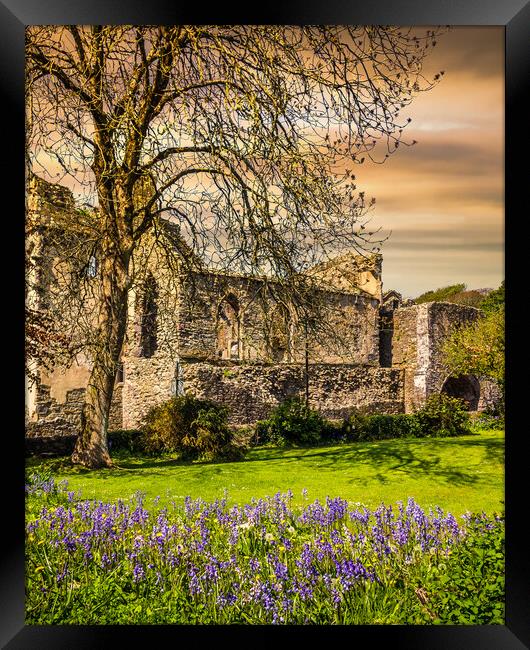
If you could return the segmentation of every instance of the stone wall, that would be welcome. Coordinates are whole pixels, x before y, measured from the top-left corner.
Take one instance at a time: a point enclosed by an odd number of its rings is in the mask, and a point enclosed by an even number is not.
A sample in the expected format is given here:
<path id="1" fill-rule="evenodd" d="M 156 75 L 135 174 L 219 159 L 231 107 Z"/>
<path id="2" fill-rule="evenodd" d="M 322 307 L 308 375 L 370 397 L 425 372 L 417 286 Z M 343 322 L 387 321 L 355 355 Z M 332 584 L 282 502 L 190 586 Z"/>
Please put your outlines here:
<path id="1" fill-rule="evenodd" d="M 128 429 L 137 428 L 150 407 L 168 399 L 175 394 L 175 375 L 176 361 L 165 354 L 160 353 L 148 358 L 129 356 L 124 361 L 124 380 L 122 392 L 123 406 L 123 428 Z"/>
<path id="2" fill-rule="evenodd" d="M 240 330 L 239 360 L 270 362 L 276 360 L 271 349 L 271 322 L 277 306 L 270 294 L 270 286 L 260 279 L 217 273 L 194 274 L 183 286 L 179 304 L 178 329 L 178 351 L 181 359 L 216 361 L 219 357 L 217 342 L 218 308 L 222 300 L 228 296 L 236 298 L 239 310 Z M 308 343 L 312 360 L 322 363 L 349 363 L 379 365 L 378 301 L 367 294 L 341 291 L 315 291 L 316 301 L 321 307 L 317 331 L 309 332 Z M 288 352 L 282 361 L 303 362 L 305 354 L 305 334 L 302 326 L 293 315 L 289 335 L 290 343 Z"/>
<path id="3" fill-rule="evenodd" d="M 474 320 L 479 317 L 480 311 L 475 308 L 451 303 L 431 302 L 397 309 L 394 313 L 394 328 L 392 342 L 392 354 L 393 366 L 405 370 L 404 391 L 405 411 L 410 412 L 422 406 L 429 395 L 439 392 L 448 376 L 442 364 L 441 344 L 450 332 L 460 325 Z"/>
<path id="4" fill-rule="evenodd" d="M 493 411 L 502 402 L 502 392 L 497 382 L 487 379 L 480 379 L 480 397 L 478 405 L 478 411 Z"/>
<path id="5" fill-rule="evenodd" d="M 108 429 L 110 430 L 123 429 L 123 404 L 122 399 L 123 387 L 123 383 L 122 382 L 114 384 L 113 397 L 109 417 Z"/>
<path id="6" fill-rule="evenodd" d="M 267 304 L 263 295 L 263 283 L 256 279 L 242 276 L 213 273 L 193 273 L 183 282 L 181 299 L 179 305 L 178 346 L 180 358 L 212 360 L 218 359 L 217 342 L 218 309 L 223 299 L 234 298 L 237 305 L 240 325 L 239 338 L 239 355 L 241 359 L 252 360 L 260 358 L 264 359 L 267 355 L 266 333 L 264 327 L 267 311 Z"/>
<path id="7" fill-rule="evenodd" d="M 415 307 L 402 308 L 395 311 L 393 316 L 392 351 L 391 357 L 393 366 L 402 369 L 404 373 L 404 400 L 405 412 L 411 412 L 417 404 L 421 403 L 423 398 L 420 390 L 417 395 L 414 382 L 417 363 L 418 352 L 417 347 L 417 322 L 419 309 L 416 305 Z"/>
<path id="8" fill-rule="evenodd" d="M 430 356 L 430 364 L 427 382 L 427 393 L 440 392 L 444 382 L 449 376 L 442 363 L 441 344 L 454 329 L 462 325 L 473 321 L 480 317 L 482 312 L 478 309 L 473 307 L 443 302 L 428 303 L 428 316 Z"/>
<path id="9" fill-rule="evenodd" d="M 184 391 L 201 398 L 215 400 L 227 405 L 231 412 L 231 421 L 236 424 L 249 424 L 266 417 L 273 407 L 289 396 L 305 396 L 305 367 L 299 364 L 280 364 L 274 365 L 225 363 L 214 364 L 198 362 L 182 364 Z M 346 364 L 316 364 L 309 367 L 309 387 L 310 405 L 329 418 L 343 418 L 354 408 L 362 407 L 366 412 L 403 413 L 403 374 L 401 370 Z"/>
<path id="10" fill-rule="evenodd" d="M 26 422 L 26 437 L 32 438 L 43 437 L 60 437 L 77 436 L 80 430 L 81 422 L 81 413 L 84 402 L 85 392 L 85 386 L 66 391 L 64 402 L 59 401 L 51 396 L 51 389 L 49 385 L 41 384 L 37 386 L 34 419 Z M 109 429 L 123 429 L 122 406 L 122 384 L 115 384 L 109 419 Z"/>
<path id="11" fill-rule="evenodd" d="M 41 384 L 37 388 L 37 394 L 35 414 L 37 419 L 26 423 L 26 437 L 32 437 L 65 436 L 78 434 L 80 427 L 80 417 L 84 399 L 85 388 L 79 388 L 67 391 L 64 402 L 59 402 L 50 396 L 50 386 Z"/>
<path id="12" fill-rule="evenodd" d="M 309 350 L 311 361 L 316 362 L 334 364 L 358 364 L 379 366 L 379 301 L 366 295 L 337 292 L 323 292 L 319 300 L 325 307 L 323 311 L 323 323 L 321 331 L 317 331 L 309 340 Z M 303 362 L 302 347 L 300 345 L 298 357 L 294 360 Z"/>

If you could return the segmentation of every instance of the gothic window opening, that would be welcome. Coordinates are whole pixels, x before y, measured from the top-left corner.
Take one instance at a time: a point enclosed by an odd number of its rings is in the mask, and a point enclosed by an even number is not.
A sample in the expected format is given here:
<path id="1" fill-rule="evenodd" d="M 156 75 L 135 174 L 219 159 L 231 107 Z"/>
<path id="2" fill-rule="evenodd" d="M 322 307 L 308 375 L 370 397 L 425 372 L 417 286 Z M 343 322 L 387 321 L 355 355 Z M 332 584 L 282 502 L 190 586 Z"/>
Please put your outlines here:
<path id="1" fill-rule="evenodd" d="M 87 277 L 92 278 L 96 277 L 98 268 L 97 259 L 95 255 L 91 255 L 88 262 L 87 269 L 86 271 Z"/>
<path id="2" fill-rule="evenodd" d="M 152 357 L 157 348 L 157 291 L 156 282 L 153 277 L 149 275 L 144 285 L 140 301 L 140 329 L 139 356 L 144 357 Z"/>
<path id="3" fill-rule="evenodd" d="M 184 385 L 184 376 L 182 367 L 179 361 L 177 361 L 175 367 L 175 371 L 174 376 L 172 382 L 172 395 L 179 397 L 185 394 Z"/>
<path id="4" fill-rule="evenodd" d="M 272 360 L 276 362 L 289 361 L 291 354 L 292 333 L 291 332 L 292 323 L 290 313 L 285 305 L 279 304 L 272 310 L 270 321 L 270 342 L 269 340 L 270 354 Z"/>
<path id="5" fill-rule="evenodd" d="M 217 355 L 223 359 L 239 359 L 241 354 L 240 331 L 240 315 L 239 302 L 234 295 L 229 295 L 221 301 L 218 308 L 217 319 Z"/>

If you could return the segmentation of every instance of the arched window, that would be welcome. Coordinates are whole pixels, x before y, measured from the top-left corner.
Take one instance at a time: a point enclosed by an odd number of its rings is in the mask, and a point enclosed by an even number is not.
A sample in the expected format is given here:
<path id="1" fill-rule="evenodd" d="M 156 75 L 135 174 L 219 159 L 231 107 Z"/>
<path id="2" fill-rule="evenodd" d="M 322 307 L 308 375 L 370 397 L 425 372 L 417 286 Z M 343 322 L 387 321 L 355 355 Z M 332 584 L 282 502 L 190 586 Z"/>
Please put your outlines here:
<path id="1" fill-rule="evenodd" d="M 239 359 L 241 354 L 240 343 L 239 303 L 236 297 L 232 293 L 222 300 L 218 307 L 217 316 L 217 354 L 220 358 L 227 359 Z"/>
<path id="2" fill-rule="evenodd" d="M 139 300 L 140 313 L 139 322 L 140 335 L 139 338 L 139 356 L 144 357 L 151 357 L 157 349 L 157 289 L 156 282 L 150 273 L 143 286 Z"/>
<path id="3" fill-rule="evenodd" d="M 86 269 L 86 273 L 87 277 L 92 278 L 94 278 L 97 274 L 98 267 L 96 255 L 91 255 L 88 262 Z"/>
<path id="4" fill-rule="evenodd" d="M 171 386 L 172 390 L 171 391 L 173 396 L 181 396 L 185 394 L 184 387 L 184 377 L 182 367 L 179 361 L 177 361 L 175 367 L 175 371 Z"/>
<path id="5" fill-rule="evenodd" d="M 270 338 L 269 343 L 270 355 L 273 361 L 281 362 L 289 360 L 291 355 L 292 333 L 291 334 L 292 321 L 290 313 L 286 306 L 278 303 L 272 311 L 270 318 Z"/>

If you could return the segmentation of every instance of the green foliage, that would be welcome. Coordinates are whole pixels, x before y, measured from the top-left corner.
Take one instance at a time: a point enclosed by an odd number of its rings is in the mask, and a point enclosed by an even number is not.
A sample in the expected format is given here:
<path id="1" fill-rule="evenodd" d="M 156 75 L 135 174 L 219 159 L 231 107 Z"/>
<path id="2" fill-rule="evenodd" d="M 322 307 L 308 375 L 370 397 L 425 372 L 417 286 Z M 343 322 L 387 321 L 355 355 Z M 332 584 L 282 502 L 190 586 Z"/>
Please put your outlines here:
<path id="1" fill-rule="evenodd" d="M 418 422 L 414 416 L 402 414 L 392 415 L 381 414 L 371 415 L 364 415 L 358 411 L 354 411 L 349 417 L 344 420 L 342 427 L 346 440 L 351 441 L 363 441 L 380 440 L 413 437 L 421 437 L 421 432 Z"/>
<path id="2" fill-rule="evenodd" d="M 395 415 L 372 415 L 367 420 L 367 429 L 372 440 L 389 439 L 394 438 L 421 437 L 421 429 L 417 420 L 413 415 L 401 414 Z"/>
<path id="3" fill-rule="evenodd" d="M 484 412 L 486 413 L 481 413 L 478 417 L 473 420 L 471 425 L 473 431 L 480 431 L 501 430 L 505 428 L 505 422 L 503 414 L 488 413 Z"/>
<path id="4" fill-rule="evenodd" d="M 502 389 L 504 385 L 505 363 L 505 335 L 504 306 L 500 303 L 498 309 L 493 309 L 482 318 L 458 328 L 443 342 L 441 350 L 444 364 L 449 373 L 454 376 L 467 375 L 485 376 L 498 382 Z"/>
<path id="5" fill-rule="evenodd" d="M 505 289 L 503 280 L 499 288 L 489 293 L 479 305 L 485 316 L 474 322 L 463 326 L 455 331 L 444 343 L 442 349 L 444 364 L 451 374 L 455 376 L 469 374 L 487 377 L 496 381 L 503 391 L 504 387 L 505 365 Z M 499 409 L 503 410 L 502 403 Z"/>
<path id="6" fill-rule="evenodd" d="M 466 285 L 462 283 L 462 284 L 451 285 L 426 292 L 417 297 L 414 302 L 418 304 L 435 301 L 447 301 L 456 294 L 465 291 Z"/>
<path id="7" fill-rule="evenodd" d="M 109 451 L 113 452 L 118 450 L 123 451 L 128 451 L 132 453 L 142 452 L 144 448 L 142 440 L 142 432 L 139 430 L 114 430 L 108 432 L 108 441 Z"/>
<path id="8" fill-rule="evenodd" d="M 425 616 L 425 622 L 459 625 L 464 624 L 482 625 L 489 624 L 504 624 L 504 560 L 505 556 L 504 543 L 504 520 L 498 517 L 491 521 L 486 522 L 484 516 L 470 516 L 469 521 L 468 534 L 462 543 L 454 547 L 449 556 L 443 563 L 435 563 L 430 569 L 428 582 L 424 586 L 426 593 L 426 605 L 430 612 L 434 614 L 435 620 L 431 621 Z"/>
<path id="9" fill-rule="evenodd" d="M 299 398 L 290 399 L 276 407 L 268 419 L 257 423 L 255 429 L 254 443 L 259 445 L 270 443 L 280 446 L 288 444 L 315 444 L 321 441 L 359 442 L 403 438 L 440 437 L 470 434 L 469 415 L 462 400 L 444 395 L 435 394 L 428 399 L 424 407 L 413 414 L 366 414 L 356 408 L 339 424 L 328 421 L 317 412 L 307 408 Z"/>
<path id="10" fill-rule="evenodd" d="M 423 436 L 434 437 L 442 436 L 446 437 L 470 434 L 471 429 L 470 424 L 469 414 L 466 409 L 465 404 L 462 400 L 443 394 L 433 394 L 426 401 L 424 407 L 418 410 L 414 415 Z"/>
<path id="11" fill-rule="evenodd" d="M 358 409 L 353 409 L 347 418 L 344 419 L 342 425 L 342 429 L 344 436 L 347 441 L 359 441 L 367 439 L 365 432 L 367 428 L 368 416 Z"/>
<path id="12" fill-rule="evenodd" d="M 424 407 L 413 414 L 379 415 L 365 415 L 356 409 L 344 421 L 342 427 L 344 438 L 348 441 L 370 441 L 403 438 L 438 437 L 464 435 L 470 432 L 468 414 L 462 401 L 448 396 L 435 394 L 428 399 Z"/>
<path id="13" fill-rule="evenodd" d="M 418 304 L 435 301 L 440 301 L 447 302 L 480 308 L 484 300 L 484 295 L 477 290 L 466 290 L 466 284 L 456 284 L 426 292 L 415 299 L 414 303 Z"/>
<path id="14" fill-rule="evenodd" d="M 142 448 L 148 453 L 180 452 L 182 456 L 190 459 L 197 458 L 231 457 L 235 458 L 241 455 L 239 449 L 233 445 L 233 435 L 228 425 L 228 409 L 212 401 L 199 399 L 189 395 L 175 397 L 151 408 L 145 417 L 142 426 Z"/>
<path id="15" fill-rule="evenodd" d="M 480 304 L 479 307 L 487 314 L 502 310 L 504 310 L 505 300 L 505 291 L 504 280 L 500 286 L 500 287 L 489 293 L 483 300 Z"/>
<path id="16" fill-rule="evenodd" d="M 304 401 L 297 396 L 286 400 L 280 404 L 270 413 L 269 418 L 256 423 L 256 437 L 258 444 L 271 442 L 277 445 L 298 444 L 304 445 L 317 443 L 332 430 L 331 426 L 318 412 L 307 407 Z"/>

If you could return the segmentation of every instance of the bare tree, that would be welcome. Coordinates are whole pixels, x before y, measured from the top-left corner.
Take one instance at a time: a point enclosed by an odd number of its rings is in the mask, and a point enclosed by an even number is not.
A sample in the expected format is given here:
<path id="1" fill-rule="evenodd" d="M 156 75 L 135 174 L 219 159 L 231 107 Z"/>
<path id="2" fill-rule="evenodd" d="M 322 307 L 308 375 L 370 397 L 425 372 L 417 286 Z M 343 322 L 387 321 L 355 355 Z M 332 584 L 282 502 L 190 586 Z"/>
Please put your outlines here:
<path id="1" fill-rule="evenodd" d="M 417 93 L 433 85 L 422 76 L 422 64 L 428 48 L 435 44 L 436 32 L 430 29 L 421 35 L 412 29 L 391 27 L 189 26 L 69 26 L 29 26 L 25 36 L 32 130 L 27 144 L 33 174 L 65 182 L 98 208 L 84 212 L 81 222 L 62 224 L 78 249 L 98 259 L 97 288 L 93 292 L 94 333 L 92 350 L 93 368 L 86 394 L 82 430 L 71 460 L 90 467 L 111 466 L 106 434 L 115 370 L 123 345 L 127 315 L 127 295 L 134 281 L 133 256 L 148 232 L 158 240 L 157 224 L 164 218 L 178 225 L 180 258 L 191 265 L 200 260 L 210 266 L 269 276 L 296 294 L 304 271 L 333 253 L 348 249 L 364 250 L 371 244 L 362 219 L 371 205 L 355 187 L 354 165 L 368 157 L 381 163 L 403 143 L 402 134 L 407 122 L 399 113 Z"/>

